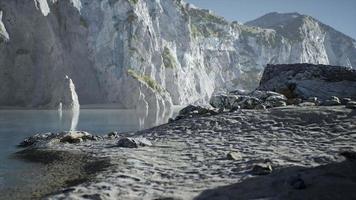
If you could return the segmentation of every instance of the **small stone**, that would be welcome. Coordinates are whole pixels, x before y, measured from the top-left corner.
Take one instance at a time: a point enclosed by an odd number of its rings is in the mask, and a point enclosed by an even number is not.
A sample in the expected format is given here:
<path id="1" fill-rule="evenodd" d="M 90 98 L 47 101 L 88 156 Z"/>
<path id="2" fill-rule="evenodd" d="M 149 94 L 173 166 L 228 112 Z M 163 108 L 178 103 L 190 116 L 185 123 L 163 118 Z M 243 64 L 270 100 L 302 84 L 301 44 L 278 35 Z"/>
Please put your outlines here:
<path id="1" fill-rule="evenodd" d="M 265 165 L 255 165 L 252 169 L 250 173 L 253 175 L 268 175 L 268 174 L 272 173 L 273 170 L 271 165 L 267 164 Z"/>
<path id="2" fill-rule="evenodd" d="M 106 135 L 110 138 L 118 138 L 119 137 L 118 132 L 114 131 L 109 133 Z"/>
<path id="3" fill-rule="evenodd" d="M 301 103 L 297 106 L 306 107 L 311 106 L 315 106 L 317 105 L 313 102 L 305 102 Z"/>
<path id="4" fill-rule="evenodd" d="M 352 101 L 352 99 L 350 98 L 342 98 L 341 101 L 342 106 L 343 105 L 347 105 L 348 103 Z"/>
<path id="5" fill-rule="evenodd" d="M 78 143 L 83 142 L 83 140 L 88 138 L 92 135 L 86 132 L 80 131 L 70 131 L 66 133 L 65 133 L 61 139 L 60 138 L 60 142 L 65 143 Z"/>
<path id="6" fill-rule="evenodd" d="M 124 137 L 125 138 L 120 138 L 118 142 L 117 141 L 117 145 L 118 147 L 131 148 L 138 148 L 138 144 L 133 139 Z"/>
<path id="7" fill-rule="evenodd" d="M 117 143 L 117 147 L 132 148 L 138 148 L 140 146 L 152 146 L 152 143 L 148 140 L 145 138 L 131 138 L 123 137 L 122 139 L 121 137 Z"/>
<path id="8" fill-rule="evenodd" d="M 346 108 L 352 109 L 356 109 L 356 102 L 355 101 L 351 101 L 346 104 Z"/>
<path id="9" fill-rule="evenodd" d="M 331 98 L 333 99 L 329 100 L 327 100 L 323 102 L 323 105 L 326 106 L 336 106 L 341 104 L 340 100 L 336 99 Z"/>
<path id="10" fill-rule="evenodd" d="M 335 96 L 331 96 L 330 100 L 335 101 L 341 102 L 340 101 L 340 99 L 339 98 Z"/>
<path id="11" fill-rule="evenodd" d="M 241 154 L 237 152 L 229 152 L 227 155 L 227 159 L 230 160 L 241 160 L 242 158 Z"/>

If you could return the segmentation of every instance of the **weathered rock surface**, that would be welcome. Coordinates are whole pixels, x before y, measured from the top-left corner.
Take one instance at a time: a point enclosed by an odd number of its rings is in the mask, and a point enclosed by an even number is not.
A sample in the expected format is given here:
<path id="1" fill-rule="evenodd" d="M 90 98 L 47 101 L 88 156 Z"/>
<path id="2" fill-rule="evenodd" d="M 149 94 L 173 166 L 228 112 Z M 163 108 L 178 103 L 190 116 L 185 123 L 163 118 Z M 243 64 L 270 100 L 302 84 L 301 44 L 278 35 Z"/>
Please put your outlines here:
<path id="1" fill-rule="evenodd" d="M 301 98 L 306 100 L 311 97 L 316 97 L 322 101 L 327 101 L 327 104 L 337 105 L 340 104 L 340 100 L 333 97 L 334 96 L 341 98 L 356 98 L 356 70 L 344 67 L 323 65 L 303 64 L 294 64 L 286 65 L 267 65 L 262 77 L 258 90 L 269 90 L 278 92 L 283 94 L 289 98 Z"/>
<path id="2" fill-rule="evenodd" d="M 304 62 L 329 64 L 356 67 L 355 40 L 335 30 L 308 16 L 297 14 L 286 14 L 272 13 L 244 25 L 235 22 L 231 23 L 209 11 L 197 8 L 180 0 L 149 1 L 137 0 L 70 0 L 50 1 L 46 0 L 24 1 L 0 0 L 0 5 L 3 15 L 0 25 L 0 37 L 8 42 L 0 44 L 0 92 L 0 105 L 37 107 L 47 105 L 53 98 L 53 92 L 62 82 L 62 76 L 67 75 L 74 81 L 80 104 L 107 103 L 116 103 L 121 108 L 137 108 L 146 112 L 147 108 L 155 110 L 160 114 L 173 104 L 186 105 L 202 99 L 206 104 L 215 91 L 237 89 L 254 89 L 257 85 L 264 66 L 268 63 L 297 63 Z"/>
<path id="3" fill-rule="evenodd" d="M 33 147 L 51 145 L 62 143 L 79 143 L 83 141 L 89 140 L 94 141 L 102 139 L 102 137 L 98 136 L 94 136 L 87 132 L 81 131 L 67 131 L 69 132 L 51 133 L 37 134 L 33 136 L 27 138 L 18 145 L 21 147 Z"/>
<path id="4" fill-rule="evenodd" d="M 241 95 L 235 93 L 237 92 L 228 93 L 216 94 L 211 97 L 210 101 L 210 105 L 218 109 L 227 109 L 232 111 L 240 109 L 262 109 L 276 107 L 283 107 L 287 105 L 287 98 L 283 94 L 275 93 L 277 92 L 255 90 L 255 91 Z"/>
<path id="5" fill-rule="evenodd" d="M 147 146 L 152 146 L 152 143 L 148 140 L 145 138 L 132 138 L 124 137 L 119 139 L 116 145 L 117 145 L 117 147 L 131 148 L 135 148 Z"/>

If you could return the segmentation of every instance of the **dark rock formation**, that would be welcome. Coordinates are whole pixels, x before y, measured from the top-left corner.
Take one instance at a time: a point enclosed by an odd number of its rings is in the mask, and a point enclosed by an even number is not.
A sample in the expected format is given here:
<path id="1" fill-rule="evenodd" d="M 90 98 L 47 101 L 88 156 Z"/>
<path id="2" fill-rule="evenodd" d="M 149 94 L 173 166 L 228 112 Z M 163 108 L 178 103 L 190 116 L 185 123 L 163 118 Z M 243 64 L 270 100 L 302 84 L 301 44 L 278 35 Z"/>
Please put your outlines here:
<path id="1" fill-rule="evenodd" d="M 298 98 L 307 99 L 311 97 L 316 97 L 322 101 L 329 100 L 333 96 L 341 98 L 356 98 L 356 70 L 349 68 L 337 66 L 305 64 L 282 64 L 280 65 L 267 65 L 260 83 L 259 90 L 266 90 L 273 91 L 284 94 L 287 98 Z"/>

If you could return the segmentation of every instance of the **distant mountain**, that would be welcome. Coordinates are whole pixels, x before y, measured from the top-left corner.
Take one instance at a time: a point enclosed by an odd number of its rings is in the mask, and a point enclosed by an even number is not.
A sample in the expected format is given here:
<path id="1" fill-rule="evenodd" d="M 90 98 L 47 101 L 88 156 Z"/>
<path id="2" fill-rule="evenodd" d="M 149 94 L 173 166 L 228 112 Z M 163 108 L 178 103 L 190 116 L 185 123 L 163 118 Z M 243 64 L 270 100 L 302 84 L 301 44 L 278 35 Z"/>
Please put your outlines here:
<path id="1" fill-rule="evenodd" d="M 180 0 L 104 0 L 100 1 L 84 0 L 63 0 L 59 1 L 37 0 L 18 1 L 0 0 L 0 9 L 4 12 L 0 29 L 1 42 L 0 47 L 0 105 L 10 105 L 36 107 L 41 106 L 54 107 L 58 102 L 55 92 L 67 74 L 73 81 L 81 104 L 102 103 L 116 103 L 122 108 L 136 108 L 142 110 L 154 110 L 161 115 L 173 104 L 185 104 L 197 101 L 207 102 L 212 93 L 219 90 L 229 90 L 238 88 L 251 89 L 257 86 L 263 68 L 269 63 L 302 63 L 329 64 L 356 68 L 356 43 L 353 39 L 310 17 L 296 13 L 285 14 L 271 13 L 243 25 L 236 22 L 231 23 L 209 11 L 197 8 Z"/>

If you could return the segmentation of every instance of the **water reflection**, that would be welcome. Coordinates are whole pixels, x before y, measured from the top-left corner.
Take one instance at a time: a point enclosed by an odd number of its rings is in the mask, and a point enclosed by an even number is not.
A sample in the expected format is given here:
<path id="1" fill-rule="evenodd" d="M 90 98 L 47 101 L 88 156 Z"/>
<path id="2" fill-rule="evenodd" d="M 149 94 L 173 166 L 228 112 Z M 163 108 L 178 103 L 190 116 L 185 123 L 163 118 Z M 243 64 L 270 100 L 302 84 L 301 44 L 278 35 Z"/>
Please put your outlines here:
<path id="1" fill-rule="evenodd" d="M 176 113 L 174 109 L 161 117 L 155 112 L 140 112 L 136 110 L 99 109 L 81 109 L 80 112 L 64 111 L 60 112 L 56 110 L 0 110 L 0 191 L 3 186 L 17 185 L 21 182 L 26 182 L 20 172 L 30 169 L 32 164 L 24 163 L 19 160 L 8 159 L 10 156 L 17 151 L 16 147 L 24 138 L 37 133 L 56 132 L 72 130 L 80 130 L 87 131 L 94 134 L 106 134 L 111 131 L 126 132 L 130 132 L 150 128 L 167 122 L 169 118 Z"/>
<path id="2" fill-rule="evenodd" d="M 59 121 L 60 127 L 63 127 L 65 131 L 70 130 L 68 131 L 73 131 L 77 130 L 77 128 L 79 121 L 80 111 L 78 110 L 66 110 L 62 111 L 58 111 Z"/>
<path id="3" fill-rule="evenodd" d="M 141 130 L 149 128 L 163 124 L 168 122 L 169 118 L 173 117 L 177 112 L 178 107 L 174 109 L 166 110 L 163 112 L 157 112 L 156 110 L 152 110 L 148 109 L 147 111 L 138 110 L 138 109 L 135 111 L 139 128 Z"/>

